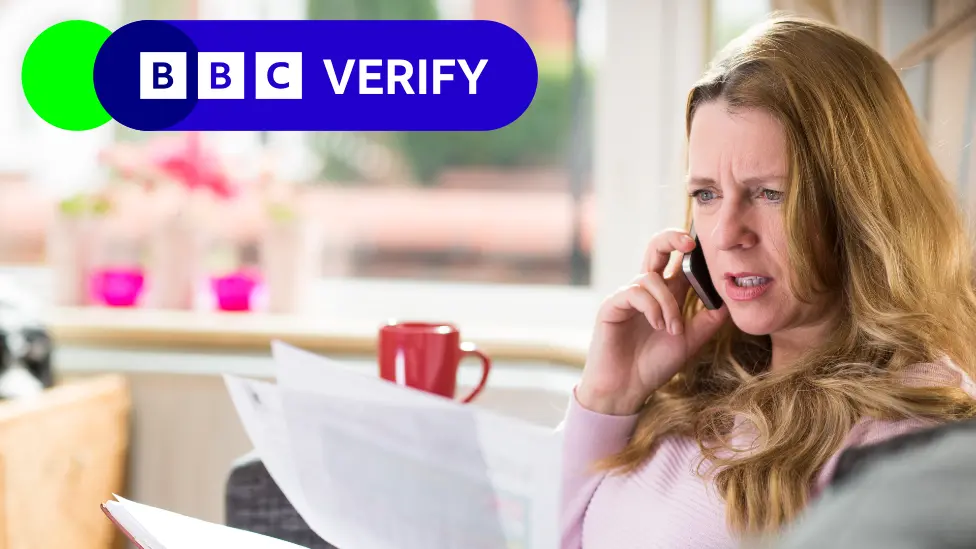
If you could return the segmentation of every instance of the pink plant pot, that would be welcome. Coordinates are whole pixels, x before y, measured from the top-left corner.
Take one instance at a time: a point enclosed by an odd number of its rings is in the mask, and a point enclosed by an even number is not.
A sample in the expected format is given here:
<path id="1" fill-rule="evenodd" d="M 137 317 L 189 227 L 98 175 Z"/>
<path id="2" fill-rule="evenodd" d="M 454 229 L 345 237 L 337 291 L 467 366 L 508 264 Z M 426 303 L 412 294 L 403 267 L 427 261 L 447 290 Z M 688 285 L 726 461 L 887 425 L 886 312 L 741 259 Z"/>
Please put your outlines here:
<path id="1" fill-rule="evenodd" d="M 106 268 L 97 270 L 91 275 L 90 282 L 91 297 L 94 302 L 101 303 L 113 307 L 132 307 L 136 305 L 145 285 L 145 276 L 142 270 L 138 268 Z"/>
<path id="2" fill-rule="evenodd" d="M 236 272 L 227 275 L 211 278 L 211 287 L 216 299 L 218 309 L 224 311 L 251 311 L 251 299 L 259 283 L 258 276 L 243 272 Z"/>

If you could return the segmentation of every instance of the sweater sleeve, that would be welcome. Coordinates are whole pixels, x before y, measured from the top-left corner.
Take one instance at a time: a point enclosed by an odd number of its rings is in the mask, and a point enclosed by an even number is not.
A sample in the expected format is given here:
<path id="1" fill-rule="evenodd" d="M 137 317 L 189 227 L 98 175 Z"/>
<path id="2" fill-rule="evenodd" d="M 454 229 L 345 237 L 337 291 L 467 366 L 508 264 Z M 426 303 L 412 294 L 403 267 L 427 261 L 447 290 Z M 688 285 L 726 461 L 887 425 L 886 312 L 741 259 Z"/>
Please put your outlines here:
<path id="1" fill-rule="evenodd" d="M 556 429 L 562 431 L 563 441 L 562 505 L 560 522 L 561 540 L 560 549 L 580 549 L 582 544 L 582 523 L 588 504 L 605 474 L 592 469 L 594 462 L 617 453 L 625 447 L 637 423 L 638 415 L 616 416 L 597 413 L 583 407 L 577 399 L 574 388 L 564 420 Z"/>

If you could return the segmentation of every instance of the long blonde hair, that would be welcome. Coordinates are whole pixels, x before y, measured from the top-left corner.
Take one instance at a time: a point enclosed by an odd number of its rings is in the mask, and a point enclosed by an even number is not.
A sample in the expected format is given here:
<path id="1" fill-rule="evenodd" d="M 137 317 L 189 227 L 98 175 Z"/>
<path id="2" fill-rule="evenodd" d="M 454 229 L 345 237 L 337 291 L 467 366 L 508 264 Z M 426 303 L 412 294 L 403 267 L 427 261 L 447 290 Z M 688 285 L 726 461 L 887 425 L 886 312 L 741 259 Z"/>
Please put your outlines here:
<path id="1" fill-rule="evenodd" d="M 715 484 L 726 501 L 729 526 L 734 532 L 760 534 L 775 531 L 796 517 L 807 504 L 818 472 L 841 445 L 855 422 L 867 416 L 885 419 L 916 417 L 947 421 L 976 416 L 976 403 L 958 387 L 908 385 L 898 376 L 911 366 L 948 358 L 971 375 L 975 361 L 976 297 L 973 286 L 973 252 L 950 186 L 940 173 L 920 133 L 913 108 L 894 69 L 878 53 L 859 40 L 832 26 L 800 17 L 780 16 L 770 19 L 722 52 L 688 96 L 686 118 L 688 129 L 698 106 L 722 98 L 731 109 L 762 108 L 776 117 L 786 132 L 790 162 L 790 180 L 784 209 L 794 294 L 806 302 L 832 295 L 840 304 L 843 317 L 824 343 L 809 351 L 795 366 L 776 374 L 767 370 L 771 350 L 768 337 L 748 336 L 729 322 L 682 371 L 647 402 L 629 446 L 603 464 L 619 472 L 631 472 L 644 463 L 664 436 L 683 436 L 697 439 Z M 734 424 L 744 419 L 758 436 L 756 446 L 746 453 L 733 451 Z M 683 308 L 688 319 L 702 307 L 690 290 Z"/>

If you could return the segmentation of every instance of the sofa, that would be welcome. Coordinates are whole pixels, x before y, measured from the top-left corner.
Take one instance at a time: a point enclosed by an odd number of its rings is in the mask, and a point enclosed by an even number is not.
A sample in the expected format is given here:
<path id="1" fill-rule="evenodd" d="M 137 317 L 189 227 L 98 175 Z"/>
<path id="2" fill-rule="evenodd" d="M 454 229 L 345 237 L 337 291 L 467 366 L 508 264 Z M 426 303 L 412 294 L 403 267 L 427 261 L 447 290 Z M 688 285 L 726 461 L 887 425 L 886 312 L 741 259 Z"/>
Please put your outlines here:
<path id="1" fill-rule="evenodd" d="M 849 449 L 841 456 L 829 489 L 787 533 L 764 549 L 881 549 L 976 548 L 976 483 L 976 420 L 944 425 L 900 436 L 877 444 Z M 226 487 L 226 525 L 271 536 L 312 549 L 336 549 L 312 531 L 289 503 L 257 456 L 251 453 L 234 462 Z"/>
<path id="2" fill-rule="evenodd" d="M 842 454 L 830 487 L 788 531 L 773 545 L 772 549 L 821 549 L 827 547 L 838 549 L 959 549 L 976 547 L 976 421 L 970 420 L 945 425 L 897 437 L 876 445 L 854 448 Z"/>

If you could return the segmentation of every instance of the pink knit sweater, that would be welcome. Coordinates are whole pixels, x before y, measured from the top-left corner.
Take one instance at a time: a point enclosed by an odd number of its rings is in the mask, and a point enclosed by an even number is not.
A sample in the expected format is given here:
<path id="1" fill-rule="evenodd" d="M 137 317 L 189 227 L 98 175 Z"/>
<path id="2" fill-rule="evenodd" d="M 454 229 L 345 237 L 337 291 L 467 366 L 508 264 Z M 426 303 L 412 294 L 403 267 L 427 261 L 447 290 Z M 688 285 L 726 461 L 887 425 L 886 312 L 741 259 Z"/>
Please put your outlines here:
<path id="1" fill-rule="evenodd" d="M 610 455 L 624 448 L 637 422 L 637 416 L 613 416 L 596 413 L 581 406 L 574 394 L 562 424 L 564 451 L 562 530 L 561 549 L 713 549 L 738 547 L 738 541 L 726 528 L 724 503 L 712 486 L 702 481 L 693 471 L 702 457 L 696 441 L 683 438 L 666 438 L 642 468 L 627 476 L 595 474 L 590 466 L 594 461 Z M 888 422 L 868 418 L 858 423 L 848 435 L 841 451 L 849 447 L 876 442 L 924 427 L 926 423 L 916 420 Z M 919 367 L 916 371 L 923 379 L 960 386 L 976 398 L 976 384 L 954 365 L 947 361 Z M 836 465 L 838 451 L 825 466 L 816 481 L 813 492 L 815 497 L 828 482 Z"/>

